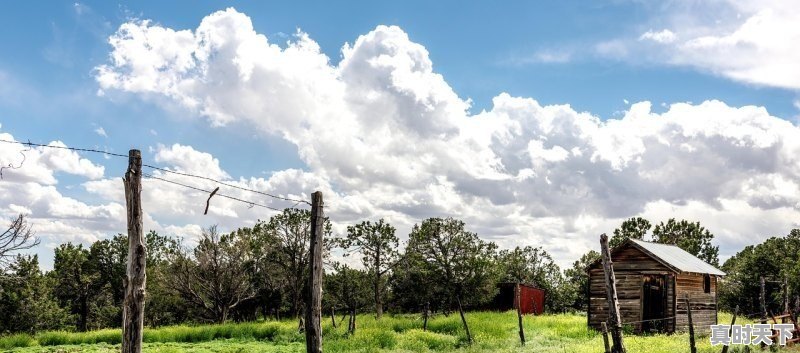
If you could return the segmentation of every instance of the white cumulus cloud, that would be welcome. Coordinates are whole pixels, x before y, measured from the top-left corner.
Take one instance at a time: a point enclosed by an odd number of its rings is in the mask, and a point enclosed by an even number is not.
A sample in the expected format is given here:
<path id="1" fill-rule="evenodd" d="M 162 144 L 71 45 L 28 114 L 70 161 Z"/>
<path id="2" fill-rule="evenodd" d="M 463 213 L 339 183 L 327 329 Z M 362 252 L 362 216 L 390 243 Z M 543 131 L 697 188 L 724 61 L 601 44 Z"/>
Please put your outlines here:
<path id="1" fill-rule="evenodd" d="M 797 224 L 795 216 L 800 208 L 800 128 L 755 106 L 734 107 L 718 101 L 672 104 L 662 113 L 654 113 L 649 102 L 632 103 L 619 119 L 606 119 L 562 105 L 543 105 L 531 98 L 497 94 L 490 109 L 470 116 L 470 100 L 461 98 L 435 69 L 426 47 L 412 41 L 400 27 L 379 26 L 342 47 L 340 63 L 334 65 L 308 34 L 299 31 L 285 48 L 271 43 L 265 35 L 255 32 L 249 17 L 230 8 L 207 16 L 194 30 L 165 28 L 148 21 L 126 22 L 110 39 L 112 50 L 109 63 L 97 68 L 96 77 L 101 89 L 127 92 L 177 103 L 213 125 L 244 124 L 267 136 L 277 136 L 295 144 L 309 171 L 279 170 L 268 179 L 232 179 L 212 156 L 189 146 L 158 147 L 157 160 L 183 170 L 202 171 L 247 186 L 299 195 L 319 187 L 331 195 L 329 215 L 340 224 L 384 216 L 404 231 L 424 217 L 445 215 L 463 218 L 480 234 L 504 245 L 542 244 L 566 263 L 596 244 L 598 233 L 611 231 L 623 218 L 643 214 L 659 221 L 674 215 L 703 222 L 718 235 L 723 255 L 730 255 L 743 240 L 784 233 Z M 203 195 L 186 196 L 153 180 L 146 184 L 153 189 L 152 212 L 165 224 L 177 224 L 181 218 L 197 225 Z M 249 210 L 220 199 L 210 211 L 223 218 L 257 219 Z M 655 32 L 644 38 L 668 45 L 687 45 L 697 38 L 677 32 Z M 102 192 L 102 183 L 87 184 L 87 188 Z M 763 225 L 760 219 L 773 219 L 774 223 Z M 733 229 L 728 224 L 752 224 Z M 607 50 L 626 50 L 621 44 Z"/>
<path id="2" fill-rule="evenodd" d="M 661 43 L 669 43 L 674 42 L 677 38 L 676 34 L 671 31 L 667 29 L 664 29 L 660 31 L 656 31 L 650 30 L 642 34 L 639 38 L 639 40 L 650 40 Z"/>
<path id="3" fill-rule="evenodd" d="M 800 40 L 800 8 L 795 1 L 787 0 L 747 1 L 726 0 L 706 2 L 673 2 L 664 4 L 649 22 L 667 24 L 670 29 L 655 30 L 651 29 L 643 33 L 635 41 L 623 36 L 596 44 L 596 52 L 609 58 L 634 61 L 644 61 L 695 68 L 700 71 L 722 76 L 742 83 L 796 90 L 800 89 L 800 56 L 800 48 L 797 44 Z"/>

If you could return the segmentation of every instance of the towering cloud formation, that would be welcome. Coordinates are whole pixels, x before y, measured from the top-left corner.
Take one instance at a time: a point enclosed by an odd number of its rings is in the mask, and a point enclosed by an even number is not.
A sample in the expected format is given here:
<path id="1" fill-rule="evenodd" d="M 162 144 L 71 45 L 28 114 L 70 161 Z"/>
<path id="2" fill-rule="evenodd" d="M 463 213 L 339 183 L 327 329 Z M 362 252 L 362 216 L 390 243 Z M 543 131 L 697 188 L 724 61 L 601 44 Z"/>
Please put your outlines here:
<path id="1" fill-rule="evenodd" d="M 599 232 L 612 230 L 621 218 L 642 214 L 657 220 L 673 215 L 700 220 L 719 236 L 724 254 L 754 240 L 746 236 L 780 234 L 796 224 L 800 201 L 800 128 L 757 107 L 732 107 L 718 101 L 673 104 L 662 114 L 653 113 L 649 102 L 634 103 L 622 118 L 605 120 L 565 105 L 543 106 L 533 99 L 500 94 L 494 98 L 492 110 L 469 114 L 470 100 L 459 97 L 434 68 L 426 49 L 397 27 L 381 26 L 343 46 L 341 62 L 333 63 L 307 33 L 297 32 L 294 40 L 282 48 L 254 30 L 249 17 L 230 8 L 207 16 L 195 30 L 173 30 L 143 20 L 123 24 L 109 40 L 113 48 L 109 64 L 98 67 L 95 76 L 103 91 L 126 91 L 179 104 L 214 125 L 245 124 L 269 136 L 278 136 L 294 144 L 311 172 L 285 171 L 275 175 L 293 174 L 296 183 L 328 188 L 336 194 L 330 210 L 335 221 L 348 222 L 363 218 L 389 217 L 405 227 L 425 216 L 452 215 L 464 218 L 482 235 L 504 243 L 543 244 L 558 255 L 575 256 L 591 245 Z M 174 146 L 158 153 L 165 160 L 175 157 L 185 161 L 186 147 Z M 217 163 L 209 156 L 198 156 L 198 163 Z M 220 177 L 228 176 L 217 167 Z"/>

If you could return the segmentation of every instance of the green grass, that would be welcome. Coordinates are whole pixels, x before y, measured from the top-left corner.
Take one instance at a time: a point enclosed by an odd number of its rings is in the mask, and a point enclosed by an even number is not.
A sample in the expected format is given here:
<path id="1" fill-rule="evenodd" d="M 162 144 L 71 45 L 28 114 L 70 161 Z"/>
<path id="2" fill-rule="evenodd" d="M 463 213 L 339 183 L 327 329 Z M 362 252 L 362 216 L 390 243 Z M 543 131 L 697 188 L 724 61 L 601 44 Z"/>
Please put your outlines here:
<path id="1" fill-rule="evenodd" d="M 323 322 L 324 352 L 331 352 L 507 352 L 541 352 L 564 353 L 603 352 L 603 339 L 597 332 L 587 329 L 585 316 L 574 314 L 549 315 L 523 318 L 527 342 L 526 347 L 520 347 L 515 313 L 474 312 L 467 315 L 474 342 L 469 346 L 458 315 L 432 317 L 427 331 L 423 331 L 421 317 L 413 315 L 386 316 L 379 321 L 368 315 L 359 315 L 356 335 L 348 335 L 344 327 L 333 328 L 328 317 Z M 180 352 L 199 353 L 304 352 L 304 336 L 297 332 L 297 323 L 292 321 L 192 326 L 183 325 L 144 330 L 144 353 L 176 353 Z M 118 352 L 120 336 L 120 330 L 100 330 L 86 333 L 56 332 L 44 332 L 33 336 L 22 334 L 0 337 L 0 350 L 21 353 L 47 352 L 60 353 L 85 352 L 89 353 Z M 688 333 L 669 335 L 626 335 L 625 342 L 629 352 L 671 353 L 688 351 Z M 700 336 L 697 340 L 698 352 L 720 352 L 720 347 L 711 347 L 707 338 Z M 720 323 L 730 322 L 730 315 L 720 314 Z M 741 351 L 733 348 L 730 353 Z M 795 349 L 786 351 L 800 352 Z"/>

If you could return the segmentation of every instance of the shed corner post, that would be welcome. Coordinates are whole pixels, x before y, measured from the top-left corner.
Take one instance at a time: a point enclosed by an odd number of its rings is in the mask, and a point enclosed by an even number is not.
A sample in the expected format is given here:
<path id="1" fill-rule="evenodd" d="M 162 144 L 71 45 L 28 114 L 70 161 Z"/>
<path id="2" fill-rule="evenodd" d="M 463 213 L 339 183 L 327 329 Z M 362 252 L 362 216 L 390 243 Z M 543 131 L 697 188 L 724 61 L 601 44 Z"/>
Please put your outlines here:
<path id="1" fill-rule="evenodd" d="M 626 351 L 624 344 L 622 332 L 622 325 L 616 288 L 616 283 L 611 256 L 608 244 L 608 237 L 605 233 L 600 236 L 602 262 L 605 275 L 607 296 L 609 316 L 611 326 L 613 343 L 612 352 L 617 353 L 625 353 Z"/>

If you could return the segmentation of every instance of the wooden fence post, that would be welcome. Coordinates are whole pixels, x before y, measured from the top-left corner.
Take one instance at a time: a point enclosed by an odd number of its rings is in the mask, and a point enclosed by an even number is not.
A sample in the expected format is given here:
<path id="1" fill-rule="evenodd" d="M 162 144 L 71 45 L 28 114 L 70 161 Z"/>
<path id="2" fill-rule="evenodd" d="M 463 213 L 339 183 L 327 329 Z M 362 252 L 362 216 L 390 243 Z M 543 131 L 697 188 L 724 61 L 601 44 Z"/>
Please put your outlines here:
<path id="1" fill-rule="evenodd" d="M 309 272 L 307 300 L 305 313 L 306 321 L 305 319 L 306 349 L 307 353 L 322 353 L 321 311 L 322 287 L 322 277 L 323 265 L 322 261 L 323 237 L 324 216 L 323 207 L 323 196 L 321 192 L 317 191 L 312 194 L 311 225 L 311 232 L 309 252 Z"/>
<path id="2" fill-rule="evenodd" d="M 607 236 L 604 232 L 600 237 L 602 261 L 605 276 L 609 315 L 613 345 L 612 350 L 613 353 L 626 353 L 623 340 L 622 333 L 622 324 L 619 310 L 619 306 L 613 269 Z"/>
<path id="3" fill-rule="evenodd" d="M 335 329 L 337 326 L 336 327 L 335 309 L 333 305 L 331 307 L 331 315 L 332 327 Z"/>
<path id="4" fill-rule="evenodd" d="M 352 335 L 354 335 L 356 330 L 356 308 L 352 307 L 350 311 L 350 317 L 348 327 L 348 332 Z"/>
<path id="5" fill-rule="evenodd" d="M 606 322 L 601 322 L 601 330 L 603 337 L 604 345 L 605 349 L 604 353 L 611 353 L 611 350 L 609 342 L 607 325 Z"/>
<path id="6" fill-rule="evenodd" d="M 767 313 L 765 293 L 765 280 L 764 276 L 760 276 L 760 292 L 759 297 L 761 313 L 761 324 L 767 324 Z M 762 342 L 760 346 L 762 350 L 767 346 Z"/>
<path id="7" fill-rule="evenodd" d="M 790 311 L 789 300 L 789 289 L 788 278 L 784 276 L 783 283 L 783 305 L 784 313 L 788 314 L 788 313 L 792 312 Z M 785 323 L 785 318 L 783 322 Z"/>
<path id="8" fill-rule="evenodd" d="M 732 328 L 736 321 L 737 316 L 739 309 L 739 308 L 738 304 L 735 308 L 729 330 L 728 335 L 730 337 L 732 333 Z M 729 345 L 724 345 L 722 349 L 722 353 L 727 353 L 728 351 Z"/>
<path id="9" fill-rule="evenodd" d="M 468 344 L 471 345 L 472 343 L 472 339 L 468 324 L 466 320 L 465 316 L 460 297 L 460 295 L 456 295 L 456 296 L 459 312 L 463 326 L 464 326 L 466 335 L 468 340 Z"/>
<path id="10" fill-rule="evenodd" d="M 691 308 L 691 304 L 687 293 L 684 296 L 687 308 L 687 313 L 689 329 L 689 333 L 690 353 L 697 353 L 695 342 L 695 336 L 693 324 Z"/>
<path id="11" fill-rule="evenodd" d="M 759 297 L 761 316 L 762 321 L 766 321 L 767 317 L 766 299 L 765 296 L 765 278 L 762 276 L 760 276 L 760 292 Z"/>
<path id="12" fill-rule="evenodd" d="M 519 332 L 519 336 L 521 341 L 521 345 L 524 346 L 525 344 L 525 338 L 523 324 L 523 320 L 521 308 L 521 298 L 522 294 L 521 291 L 521 287 L 519 283 L 517 283 L 516 288 L 517 310 L 518 318 Z"/>
<path id="13" fill-rule="evenodd" d="M 125 293 L 123 305 L 122 342 L 121 353 L 141 353 L 143 330 L 145 294 L 146 286 L 146 250 L 144 234 L 141 201 L 141 180 L 142 174 L 141 170 L 142 164 L 141 154 L 139 150 L 131 149 L 129 153 L 129 162 L 127 171 L 123 179 L 126 196 L 128 240 L 127 274 L 123 281 Z"/>
<path id="14" fill-rule="evenodd" d="M 425 309 L 424 310 L 423 327 L 423 331 L 427 331 L 427 328 L 430 309 L 429 308 L 429 301 L 426 301 Z"/>

